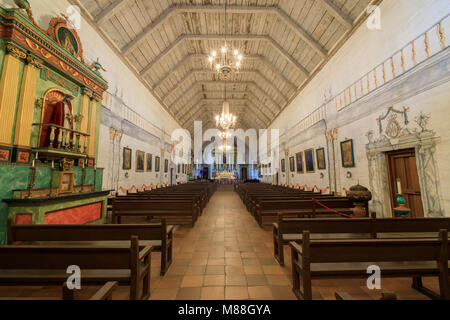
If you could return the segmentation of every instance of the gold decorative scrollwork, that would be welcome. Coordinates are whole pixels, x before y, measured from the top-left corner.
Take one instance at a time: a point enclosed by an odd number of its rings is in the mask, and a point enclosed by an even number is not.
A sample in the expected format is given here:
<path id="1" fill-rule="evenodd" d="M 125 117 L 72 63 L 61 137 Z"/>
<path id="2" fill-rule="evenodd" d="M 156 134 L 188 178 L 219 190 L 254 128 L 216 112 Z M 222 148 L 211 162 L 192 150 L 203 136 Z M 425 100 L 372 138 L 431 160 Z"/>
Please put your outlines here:
<path id="1" fill-rule="evenodd" d="M 32 55 L 27 55 L 26 59 L 28 64 L 29 64 L 39 69 L 43 68 L 43 61 L 37 58 Z"/>
<path id="2" fill-rule="evenodd" d="M 11 43 L 8 43 L 6 46 L 6 51 L 13 56 L 18 59 L 26 59 L 27 57 L 27 55 L 25 51 L 19 48 Z"/>

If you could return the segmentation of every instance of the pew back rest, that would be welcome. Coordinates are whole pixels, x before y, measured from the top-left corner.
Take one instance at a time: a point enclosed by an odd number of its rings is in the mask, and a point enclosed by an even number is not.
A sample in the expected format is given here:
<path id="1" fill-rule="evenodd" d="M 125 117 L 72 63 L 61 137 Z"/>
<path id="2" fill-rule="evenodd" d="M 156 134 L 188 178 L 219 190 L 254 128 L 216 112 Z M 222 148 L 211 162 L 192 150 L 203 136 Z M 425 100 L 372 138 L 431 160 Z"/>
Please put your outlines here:
<path id="1" fill-rule="evenodd" d="M 166 219 L 162 219 L 161 223 L 118 225 L 107 224 L 103 225 L 13 225 L 8 220 L 8 243 L 11 244 L 15 242 L 52 241 L 112 241 L 129 240 L 132 236 L 136 236 L 141 240 L 165 240 L 167 229 Z"/>
<path id="2" fill-rule="evenodd" d="M 278 229 L 280 234 L 300 234 L 304 231 L 310 231 L 311 234 L 344 233 L 355 234 L 359 233 L 364 234 L 370 233 L 376 236 L 378 235 L 391 236 L 396 233 L 421 233 L 425 236 L 431 236 L 438 237 L 440 229 L 450 230 L 450 218 L 422 218 L 394 219 L 390 218 L 370 219 L 362 218 L 364 219 L 321 219 L 287 218 L 280 214 L 278 215 Z"/>
<path id="3" fill-rule="evenodd" d="M 107 270 L 116 269 L 135 269 L 138 264 L 140 252 L 137 237 L 132 237 L 130 247 L 79 246 L 23 246 L 19 245 L 5 246 L 0 247 L 0 269 L 13 269 L 26 270 L 49 269 L 59 269 L 64 270 L 72 265 L 76 265 L 82 269 L 103 269 Z M 151 251 L 151 247 L 146 247 L 141 250 L 142 253 Z"/>
<path id="4" fill-rule="evenodd" d="M 343 219 L 341 218 L 325 219 L 316 218 L 318 219 L 292 218 L 285 218 L 280 213 L 278 220 L 278 229 L 280 234 L 301 234 L 305 231 L 308 231 L 312 234 L 336 233 L 337 234 L 341 233 L 345 234 L 350 233 L 355 233 L 368 234 L 372 232 L 371 219 Z"/>
<path id="5" fill-rule="evenodd" d="M 271 210 L 284 209 L 282 210 L 291 209 L 308 209 L 312 210 L 314 208 L 318 209 L 323 207 L 320 207 L 310 200 L 285 200 L 281 201 L 277 200 L 272 200 L 270 201 L 261 201 L 256 205 L 259 205 L 260 210 Z M 353 208 L 354 204 L 350 200 L 346 199 L 321 199 L 320 202 L 330 208 L 336 209 L 340 209 Z"/>
<path id="6" fill-rule="evenodd" d="M 348 239 L 342 240 L 311 240 L 309 231 L 303 231 L 303 242 L 301 246 L 296 243 L 290 243 L 306 262 L 312 263 L 375 262 L 399 262 L 439 261 L 445 255 L 448 262 L 448 241 L 447 230 L 441 230 L 439 239 L 360 239 L 352 240 Z"/>
<path id="7" fill-rule="evenodd" d="M 165 201 L 167 200 L 147 200 L 115 200 L 113 204 L 113 213 L 122 212 L 150 212 L 156 210 L 162 210 L 166 211 L 175 210 L 192 210 L 195 208 L 195 204 L 191 201 L 177 200 Z"/>

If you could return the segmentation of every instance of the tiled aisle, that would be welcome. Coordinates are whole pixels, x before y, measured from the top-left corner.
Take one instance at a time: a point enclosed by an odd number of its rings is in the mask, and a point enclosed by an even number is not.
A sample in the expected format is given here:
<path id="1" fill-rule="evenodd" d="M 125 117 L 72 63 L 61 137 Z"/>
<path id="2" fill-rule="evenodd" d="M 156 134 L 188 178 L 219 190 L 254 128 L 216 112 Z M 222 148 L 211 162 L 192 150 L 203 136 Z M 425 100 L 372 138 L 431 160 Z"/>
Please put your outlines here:
<path id="1" fill-rule="evenodd" d="M 174 262 L 166 276 L 162 278 L 158 276 L 159 268 L 154 271 L 153 287 L 151 299 L 275 299 L 295 299 L 291 284 L 290 254 L 287 247 L 285 253 L 287 267 L 281 268 L 273 257 L 272 229 L 262 230 L 247 210 L 231 186 L 220 186 L 218 191 L 213 197 L 194 228 L 179 228 L 175 234 L 175 243 Z M 367 290 L 364 280 L 328 280 L 313 282 L 315 299 L 334 299 L 335 291 L 344 291 L 350 293 L 356 299 L 378 298 L 381 293 Z M 413 290 L 409 279 L 382 279 L 383 291 L 396 291 L 400 299 L 426 299 Z M 437 282 L 424 279 L 425 283 L 435 288 Z"/>
<path id="2" fill-rule="evenodd" d="M 155 279 L 151 299 L 279 299 L 295 299 L 290 286 L 289 270 L 279 267 L 273 257 L 272 243 L 270 232 L 265 232 L 259 228 L 257 224 L 248 212 L 231 186 L 220 186 L 218 191 L 213 197 L 194 228 L 184 228 L 177 230 L 175 238 L 175 260 L 165 278 Z"/>
<path id="3" fill-rule="evenodd" d="M 272 230 L 262 230 L 248 212 L 236 193 L 234 193 L 231 186 L 220 186 L 218 191 L 213 197 L 194 228 L 184 227 L 176 229 L 174 243 L 174 261 L 165 277 L 160 277 L 160 253 L 153 253 L 152 266 L 151 299 L 155 300 L 244 299 L 295 299 L 291 289 L 291 271 L 288 247 L 285 252 L 287 267 L 281 268 L 273 257 Z M 313 282 L 314 299 L 334 299 L 335 291 L 345 291 L 357 299 L 379 298 L 380 293 L 376 291 L 368 291 L 364 280 L 325 280 Z M 41 287 L 9 288 L 0 286 L 0 297 L 57 297 L 61 295 L 59 288 Z M 409 279 L 382 279 L 383 291 L 395 291 L 400 299 L 426 299 L 414 290 Z M 115 300 L 128 298 L 129 289 L 121 286 L 112 296 Z M 88 298 L 96 288 L 84 288 L 78 298 Z M 436 290 L 438 281 L 424 279 L 425 284 Z"/>

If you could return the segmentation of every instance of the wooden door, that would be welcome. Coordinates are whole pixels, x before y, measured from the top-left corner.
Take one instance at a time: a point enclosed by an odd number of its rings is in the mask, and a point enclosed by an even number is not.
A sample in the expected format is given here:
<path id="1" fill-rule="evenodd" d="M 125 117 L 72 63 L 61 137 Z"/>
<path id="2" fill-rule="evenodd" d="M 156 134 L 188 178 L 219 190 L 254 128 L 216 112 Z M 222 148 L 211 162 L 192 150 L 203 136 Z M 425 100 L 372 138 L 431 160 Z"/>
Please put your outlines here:
<path id="1" fill-rule="evenodd" d="M 209 180 L 209 167 L 204 167 L 203 170 L 203 180 Z"/>
<path id="2" fill-rule="evenodd" d="M 399 206 L 397 205 L 396 199 L 399 193 L 397 180 L 400 182 L 401 191 L 405 198 L 407 207 L 411 209 L 411 217 L 424 217 L 423 207 L 418 172 L 416 162 L 415 149 L 408 149 L 388 153 L 387 156 L 390 184 L 392 208 Z"/>
<path id="3" fill-rule="evenodd" d="M 241 180 L 248 180 L 248 171 L 247 167 L 242 167 L 241 170 Z"/>

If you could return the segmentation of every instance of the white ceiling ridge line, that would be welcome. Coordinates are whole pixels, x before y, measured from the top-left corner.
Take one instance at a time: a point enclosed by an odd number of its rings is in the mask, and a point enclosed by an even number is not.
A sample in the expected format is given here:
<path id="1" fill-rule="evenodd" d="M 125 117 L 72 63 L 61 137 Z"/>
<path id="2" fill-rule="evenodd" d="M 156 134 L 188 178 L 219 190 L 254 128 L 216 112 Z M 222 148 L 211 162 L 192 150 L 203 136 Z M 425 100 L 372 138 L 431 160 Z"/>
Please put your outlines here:
<path id="1" fill-rule="evenodd" d="M 224 11 L 224 6 L 210 5 L 176 5 L 168 8 L 150 24 L 143 29 L 135 38 L 122 48 L 122 52 L 125 56 L 133 50 L 155 30 L 174 15 L 180 13 L 191 13 L 214 12 L 220 13 Z M 275 14 L 285 23 L 305 42 L 318 54 L 324 59 L 328 54 L 327 50 L 322 47 L 319 42 L 314 39 L 310 34 L 284 11 L 276 6 L 227 6 L 227 12 L 236 13 L 262 13 Z M 347 20 L 342 12 L 324 3 L 326 8 L 332 15 L 336 15 L 335 17 L 346 29 L 350 29 L 352 25 Z M 108 12 L 112 16 L 117 12 L 113 12 Z M 123 0 L 117 2 L 123 2 Z"/>

